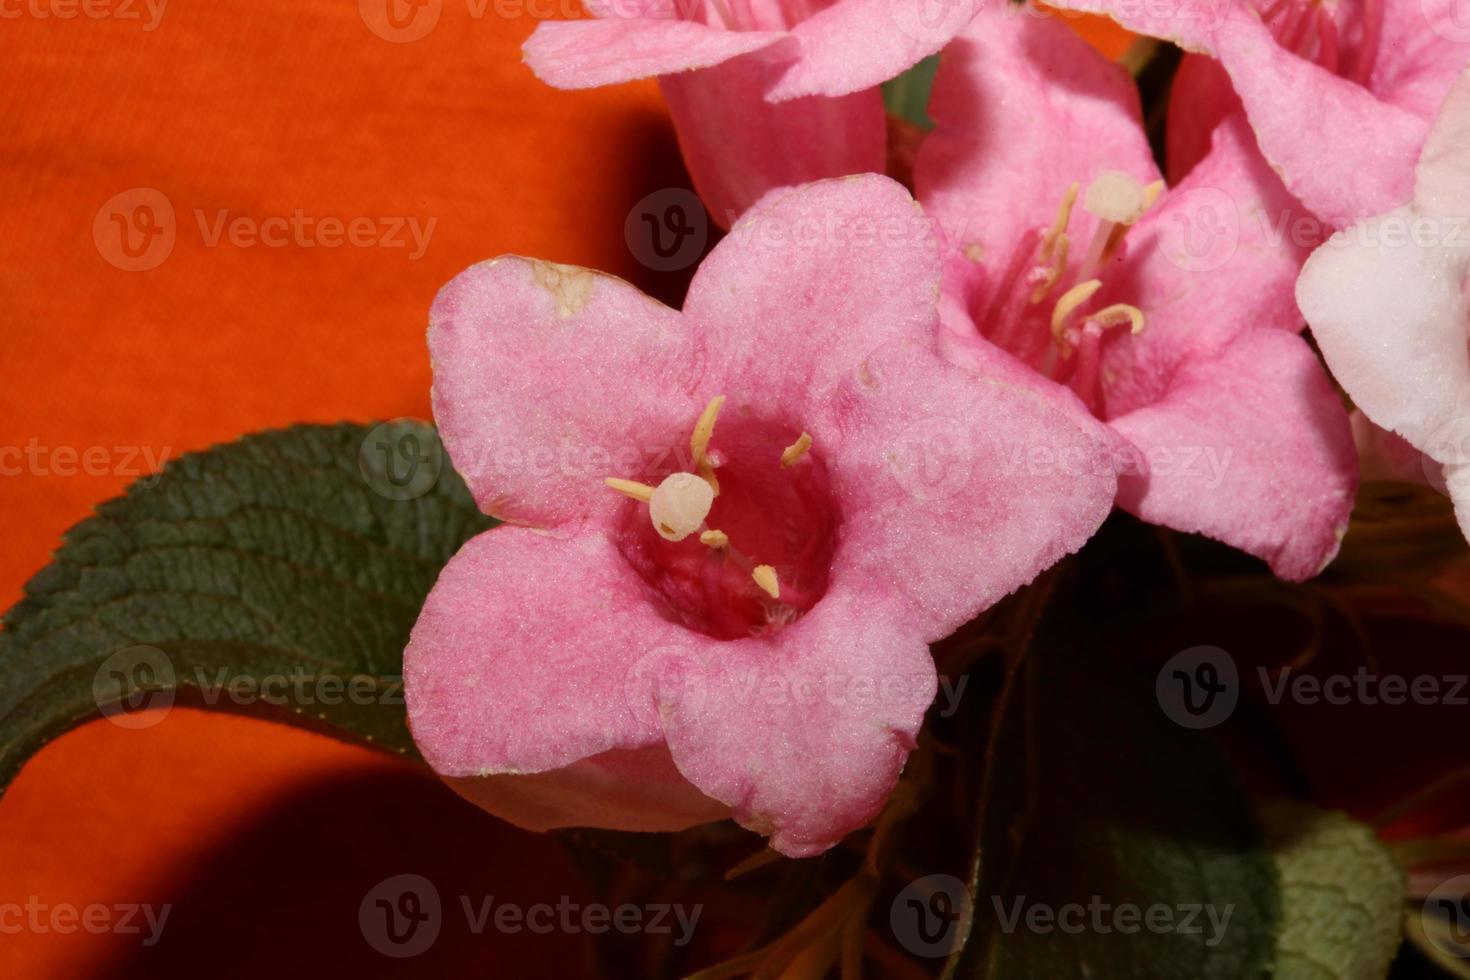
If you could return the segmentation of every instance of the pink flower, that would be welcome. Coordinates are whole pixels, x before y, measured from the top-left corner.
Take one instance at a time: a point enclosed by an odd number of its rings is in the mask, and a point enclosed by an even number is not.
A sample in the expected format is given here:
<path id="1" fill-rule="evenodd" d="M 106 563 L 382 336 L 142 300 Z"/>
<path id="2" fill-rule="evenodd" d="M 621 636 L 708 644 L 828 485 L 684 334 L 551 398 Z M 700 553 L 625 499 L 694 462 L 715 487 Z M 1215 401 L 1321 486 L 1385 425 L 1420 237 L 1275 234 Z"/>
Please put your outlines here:
<path id="1" fill-rule="evenodd" d="M 1062 411 L 995 378 L 976 379 L 936 356 L 939 256 L 930 224 L 900 185 L 880 176 L 815 183 L 752 211 L 701 265 L 682 312 L 667 309 L 617 278 L 510 256 L 472 267 L 444 288 L 433 306 L 430 329 L 435 411 L 447 447 L 483 509 L 511 523 L 472 539 L 441 573 L 404 652 L 409 718 L 423 757 L 463 795 L 516 824 L 539 829 L 572 825 L 667 831 L 731 814 L 791 856 L 819 852 L 875 816 L 895 782 L 937 686 L 927 647 L 1088 539 L 1109 511 L 1116 481 L 1103 467 L 1086 465 L 1102 447 Z"/>
<path id="2" fill-rule="evenodd" d="M 1181 175 L 1205 152 L 1212 127 L 1243 104 L 1261 148 L 1295 196 L 1332 227 L 1344 227 L 1364 215 L 1386 210 L 1409 197 L 1414 160 L 1440 102 L 1470 55 L 1470 27 L 1461 21 L 1458 0 L 1344 0 L 1334 3 L 1300 0 L 1199 0 L 1151 4 L 1137 0 L 1056 0 L 1055 6 L 1107 14 L 1133 30 L 1163 38 L 1218 60 L 1186 56 L 1176 79 L 1170 121 L 1170 177 Z"/>
<path id="3" fill-rule="evenodd" d="M 1180 185 L 1164 190 L 1140 124 L 1136 90 L 1130 78 L 1051 17 L 996 8 L 984 11 L 944 53 L 929 109 L 937 125 L 920 151 L 915 177 L 920 199 L 953 243 L 945 278 L 948 357 L 962 364 L 994 360 L 993 344 L 1010 354 L 1011 371 L 1094 414 L 1134 450 L 1122 459 L 1119 505 L 1148 521 L 1213 537 L 1261 557 L 1284 579 L 1315 575 L 1336 554 L 1357 486 L 1349 422 L 1318 360 L 1303 339 L 1291 291 L 1304 254 L 1256 217 L 1283 213 L 1292 200 L 1261 158 L 1242 116 L 1234 115 L 1216 127 L 1211 151 Z"/>
<path id="4" fill-rule="evenodd" d="M 1470 78 L 1467 74 L 1453 88 L 1420 154 L 1412 198 L 1405 204 L 1338 233 L 1310 257 L 1297 285 L 1297 299 L 1333 372 L 1363 413 L 1373 422 L 1396 433 L 1442 468 L 1445 487 L 1454 501 L 1461 528 L 1470 536 L 1470 315 L 1465 293 L 1470 281 Z"/>
<path id="5" fill-rule="evenodd" d="M 587 4 L 594 19 L 542 23 L 524 46 L 524 58 L 540 79 L 560 88 L 585 88 L 657 75 L 676 124 L 685 162 L 710 213 L 724 227 L 767 192 L 823 178 L 884 169 L 885 119 L 879 86 L 942 47 L 970 19 L 980 0 L 828 0 L 819 3 L 767 0 L 598 0 Z"/>

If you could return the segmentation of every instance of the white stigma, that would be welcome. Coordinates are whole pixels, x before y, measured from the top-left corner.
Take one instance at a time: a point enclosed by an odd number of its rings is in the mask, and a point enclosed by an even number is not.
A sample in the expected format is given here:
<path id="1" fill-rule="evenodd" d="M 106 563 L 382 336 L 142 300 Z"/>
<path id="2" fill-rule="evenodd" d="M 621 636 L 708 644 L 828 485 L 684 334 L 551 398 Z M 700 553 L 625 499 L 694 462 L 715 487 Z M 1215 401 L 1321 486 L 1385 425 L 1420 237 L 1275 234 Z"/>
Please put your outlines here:
<path id="1" fill-rule="evenodd" d="M 1149 203 L 1147 192 L 1141 183 L 1128 174 L 1118 171 L 1102 171 L 1093 181 L 1087 190 L 1083 204 L 1085 210 L 1104 221 L 1130 226 L 1146 211 Z"/>
<path id="2" fill-rule="evenodd" d="M 649 501 L 649 512 L 654 529 L 666 540 L 678 542 L 700 529 L 710 512 L 715 496 L 714 490 L 706 480 L 693 473 L 679 472 L 666 477 L 654 491 Z"/>

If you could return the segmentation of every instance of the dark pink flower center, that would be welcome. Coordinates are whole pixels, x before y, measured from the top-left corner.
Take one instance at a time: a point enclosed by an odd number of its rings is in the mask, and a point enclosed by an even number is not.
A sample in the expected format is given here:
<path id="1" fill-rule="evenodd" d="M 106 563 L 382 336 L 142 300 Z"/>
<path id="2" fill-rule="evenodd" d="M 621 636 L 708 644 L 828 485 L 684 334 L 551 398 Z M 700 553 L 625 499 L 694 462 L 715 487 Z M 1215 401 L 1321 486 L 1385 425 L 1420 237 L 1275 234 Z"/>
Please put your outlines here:
<path id="1" fill-rule="evenodd" d="M 617 523 L 618 543 L 629 564 L 649 586 L 652 598 L 669 617 L 701 633 L 721 639 L 734 639 L 769 633 L 791 623 L 812 607 L 826 591 L 839 518 L 820 448 L 795 450 L 803 434 L 800 426 L 734 411 L 721 418 L 707 455 L 719 489 L 700 531 L 672 541 L 650 519 L 650 504 L 629 499 Z M 637 477 L 648 486 L 660 486 L 671 474 L 699 470 L 699 463 L 680 451 Z M 760 582 L 775 583 L 775 596 Z"/>
<path id="2" fill-rule="evenodd" d="M 1024 234 L 990 290 L 988 306 L 976 316 L 979 329 L 987 338 L 1051 379 L 1070 386 L 1089 407 L 1097 412 L 1100 359 L 1104 337 L 1116 327 L 1125 326 L 1134 334 L 1144 326 L 1141 310 L 1126 304 L 1114 304 L 1088 311 L 1103 282 L 1097 275 L 1116 256 L 1129 226 L 1149 207 L 1162 189 L 1161 183 L 1146 187 L 1121 172 L 1103 172 L 1083 195 L 1082 206 L 1099 219 L 1089 242 L 1073 243 L 1067 233 L 1080 188 L 1075 184 L 1066 190 L 1052 226 L 1030 229 Z"/>

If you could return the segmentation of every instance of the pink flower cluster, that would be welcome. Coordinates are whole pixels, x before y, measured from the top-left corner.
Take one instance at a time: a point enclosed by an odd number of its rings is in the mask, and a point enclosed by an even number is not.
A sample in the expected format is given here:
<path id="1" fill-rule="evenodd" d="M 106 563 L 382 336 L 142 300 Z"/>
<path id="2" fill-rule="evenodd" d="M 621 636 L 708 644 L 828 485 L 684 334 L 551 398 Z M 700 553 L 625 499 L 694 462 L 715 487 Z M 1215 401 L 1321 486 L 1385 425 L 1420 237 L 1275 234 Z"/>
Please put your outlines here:
<path id="1" fill-rule="evenodd" d="M 1359 463 L 1345 401 L 1303 332 L 1309 321 L 1338 382 L 1370 419 L 1399 433 L 1438 465 L 1470 525 L 1470 373 L 1465 292 L 1470 246 L 1449 233 L 1470 215 L 1470 82 L 1436 116 L 1470 53 L 1441 0 L 1137 2 L 1133 0 L 1057 0 L 1188 48 L 1171 92 L 1166 159 L 1154 161 L 1132 77 L 1078 38 L 1064 19 L 997 0 L 826 0 L 596 0 L 589 19 L 542 24 L 524 47 L 527 63 L 548 83 L 571 88 L 658 76 L 699 193 L 729 233 L 699 268 L 681 311 L 667 308 L 618 280 L 582 269 L 508 256 L 469 268 L 440 292 L 429 323 L 435 418 L 480 507 L 507 524 L 472 540 L 440 575 L 404 654 L 410 721 L 424 758 L 464 796 L 521 826 L 669 830 L 731 816 L 788 855 L 817 854 L 875 817 L 898 778 L 937 686 L 928 647 L 1086 542 L 1115 505 L 1155 524 L 1207 535 L 1261 558 L 1283 579 L 1313 577 L 1335 557 L 1356 493 Z M 910 190 L 884 175 L 885 118 L 878 86 L 937 51 L 941 58 Z M 1391 218 L 1411 226 L 1405 244 L 1385 244 Z"/>

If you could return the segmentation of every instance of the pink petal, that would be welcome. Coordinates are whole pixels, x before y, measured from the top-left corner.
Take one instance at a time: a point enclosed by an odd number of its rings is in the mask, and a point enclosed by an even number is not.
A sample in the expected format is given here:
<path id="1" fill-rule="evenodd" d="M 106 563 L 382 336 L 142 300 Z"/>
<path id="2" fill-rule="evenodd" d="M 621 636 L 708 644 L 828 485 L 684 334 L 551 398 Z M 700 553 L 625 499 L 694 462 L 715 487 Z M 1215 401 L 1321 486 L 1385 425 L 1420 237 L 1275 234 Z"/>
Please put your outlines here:
<path id="1" fill-rule="evenodd" d="M 1330 368 L 1360 408 L 1376 423 L 1394 431 L 1422 450 L 1432 451 L 1437 432 L 1470 415 L 1470 359 L 1467 355 L 1465 281 L 1470 268 L 1470 244 L 1417 247 L 1411 241 L 1417 227 L 1426 229 L 1431 237 L 1447 243 L 1449 235 L 1465 236 L 1465 224 L 1429 218 L 1406 206 L 1338 234 L 1309 258 L 1297 285 L 1297 301 Z"/>
<path id="2" fill-rule="evenodd" d="M 667 662 L 663 683 L 693 693 L 664 704 L 661 709 L 673 758 L 685 776 L 708 795 L 730 806 L 740 824 L 771 837 L 770 846 L 790 857 L 819 854 L 876 816 L 896 781 L 936 689 L 934 665 L 926 647 L 891 608 L 886 608 L 876 594 L 829 594 L 809 614 L 772 637 L 733 641 L 701 648 Z"/>
<path id="3" fill-rule="evenodd" d="M 728 228 L 739 215 L 772 190 L 791 187 L 824 178 L 884 170 L 886 120 L 879 91 L 868 90 L 836 98 L 809 97 L 771 105 L 764 94 L 790 60 L 772 52 L 758 52 L 701 71 L 662 76 L 660 83 L 676 125 L 683 157 L 702 200 L 717 223 Z"/>
<path id="4" fill-rule="evenodd" d="M 1357 485 L 1356 460 L 1346 412 L 1312 351 L 1300 337 L 1283 331 L 1259 330 L 1242 335 L 1216 360 L 1190 362 L 1179 372 L 1166 396 L 1156 403 L 1112 420 L 1112 424 L 1147 455 L 1151 463 L 1148 477 L 1125 476 L 1120 483 L 1119 504 L 1143 519 L 1183 531 L 1202 533 L 1265 559 L 1279 577 L 1297 581 L 1316 575 L 1336 553 L 1347 524 Z"/>
<path id="5" fill-rule="evenodd" d="M 941 320 L 944 326 L 940 333 L 939 353 L 943 359 L 969 373 L 1010 389 L 1027 391 L 1039 399 L 1049 402 L 1073 424 L 1109 446 L 1119 455 L 1128 453 L 1129 447 L 1110 427 L 1099 421 L 1070 388 L 1054 382 L 1008 352 L 984 338 L 960 302 L 945 292 L 940 301 Z"/>
<path id="6" fill-rule="evenodd" d="M 1375 424 L 1360 410 L 1355 409 L 1350 414 L 1350 421 L 1359 462 L 1360 477 L 1363 482 L 1378 481 L 1405 482 L 1429 485 L 1427 467 L 1435 465 L 1432 460 L 1426 461 L 1424 454 L 1396 434 Z"/>
<path id="7" fill-rule="evenodd" d="M 470 802 L 516 826 L 537 832 L 564 827 L 593 826 L 607 829 L 650 832 L 675 831 L 730 816 L 728 808 L 703 795 L 679 773 L 665 744 L 643 748 L 610 750 L 552 771 L 519 775 L 445 777 L 445 783 Z"/>
<path id="8" fill-rule="evenodd" d="M 1383 4 L 1383 30 L 1372 72 L 1367 81 L 1368 88 L 1384 100 L 1423 119 L 1433 119 L 1439 111 L 1448 90 L 1461 75 L 1470 56 L 1470 28 L 1461 0 L 1418 0 L 1412 3 L 1396 3 L 1389 0 Z"/>
<path id="9" fill-rule="evenodd" d="M 1413 164 L 1428 129 L 1428 121 L 1384 101 L 1356 83 L 1336 75 L 1282 48 L 1255 14 L 1237 11 L 1215 35 L 1217 55 L 1232 78 L 1265 155 L 1285 178 L 1288 188 L 1319 216 L 1335 227 L 1345 227 L 1364 215 L 1381 212 L 1409 199 Z"/>
<path id="10" fill-rule="evenodd" d="M 523 58 L 540 80 L 555 87 L 567 89 L 586 88 L 709 67 L 781 41 L 788 36 L 782 32 L 730 31 L 685 20 L 618 18 L 543 21 L 523 45 Z"/>
<path id="11" fill-rule="evenodd" d="M 939 258 L 931 224 L 902 186 L 883 176 L 867 175 L 818 183 L 789 194 L 777 195 L 747 215 L 702 263 L 691 284 L 684 307 L 711 353 L 710 376 L 736 395 L 770 411 L 802 411 L 808 403 L 823 400 L 839 378 L 851 372 L 870 351 L 898 339 L 932 348 L 935 342 Z"/>
<path id="12" fill-rule="evenodd" d="M 620 280 L 584 269 L 511 256 L 470 267 L 442 289 L 431 310 L 428 341 L 434 370 L 433 403 L 436 421 L 456 469 L 464 476 L 482 511 L 513 521 L 546 526 L 612 512 L 620 500 L 602 484 L 606 476 L 638 477 L 654 454 L 687 440 L 688 427 L 700 408 L 686 392 L 698 378 L 698 352 L 679 315 Z"/>
<path id="13" fill-rule="evenodd" d="M 1208 53 L 1212 51 L 1212 31 L 1220 23 L 1224 9 L 1238 0 L 1182 0 L 1178 2 L 1142 2 L 1138 0 L 1047 0 L 1047 5 L 1060 10 L 1095 14 L 1108 17 L 1135 33 L 1171 41 L 1187 51 Z"/>
<path id="14" fill-rule="evenodd" d="M 1147 184 L 1158 175 L 1141 124 L 1136 86 L 1121 67 L 1108 61 L 1056 18 L 1011 12 L 1001 4 L 987 6 L 944 52 L 928 109 L 937 126 L 921 147 L 914 174 L 918 195 L 953 244 L 977 244 L 986 270 L 1002 269 L 1026 230 L 1050 226 L 1069 184 L 1079 181 L 1084 192 L 1096 174 L 1106 170 L 1122 171 Z M 1071 235 L 1078 253 L 1085 252 L 1097 221 L 1079 205 L 1073 213 Z"/>
<path id="15" fill-rule="evenodd" d="M 1415 205 L 1425 214 L 1456 218 L 1470 217 L 1470 71 L 1460 76 L 1447 95 L 1426 141 L 1421 149 L 1415 173 Z"/>
<path id="16" fill-rule="evenodd" d="M 1293 221 L 1310 218 L 1288 193 L 1260 155 L 1244 117 L 1238 113 L 1215 129 L 1211 152 L 1178 187 L 1171 190 L 1129 231 L 1122 256 L 1100 275 L 1106 285 L 1096 303 L 1132 303 L 1145 314 L 1145 326 L 1139 335 L 1110 337 L 1104 349 L 1103 417 L 1109 419 L 1145 406 L 1164 396 L 1177 372 L 1194 360 L 1213 358 L 1242 333 L 1259 328 L 1299 331 L 1303 324 L 1293 298 L 1293 286 L 1306 250 L 1297 242 Z"/>
<path id="17" fill-rule="evenodd" d="M 843 96 L 888 81 L 940 49 L 969 23 L 986 0 L 949 0 L 936 4 L 928 0 L 840 0 L 797 24 L 791 31 L 800 41 L 802 53 L 767 95 L 773 102 L 811 95 Z"/>
<path id="18" fill-rule="evenodd" d="M 1452 499 L 1456 516 L 1463 535 L 1470 541 L 1470 462 L 1464 461 L 1445 465 L 1443 472 L 1443 477 Z"/>
<path id="19" fill-rule="evenodd" d="M 911 345 L 892 345 L 868 358 L 862 369 L 847 378 L 833 400 L 839 444 L 832 480 L 844 521 L 840 548 L 833 565 L 832 589 L 904 597 L 911 607 L 911 626 L 930 642 L 940 639 L 1086 542 L 1109 513 L 1116 488 L 1112 451 L 1093 421 L 1071 401 L 1026 382 L 1017 385 L 1005 369 L 973 375 Z"/>
<path id="20" fill-rule="evenodd" d="M 1209 152 L 1214 131 L 1219 124 L 1240 110 L 1241 105 L 1228 75 L 1217 60 L 1203 55 L 1185 54 L 1181 60 L 1170 87 L 1166 133 L 1167 144 L 1166 167 L 1170 186 L 1177 185 Z"/>
<path id="21" fill-rule="evenodd" d="M 635 749 L 660 744 L 657 719 L 635 710 L 636 693 L 629 679 L 640 658 L 661 645 L 682 642 L 686 630 L 663 618 L 617 547 L 602 532 L 580 528 L 564 538 L 506 525 L 472 538 L 445 568 L 423 607 L 403 659 L 409 719 L 417 745 L 435 771 L 450 776 L 535 773 L 553 770 L 612 749 Z"/>

